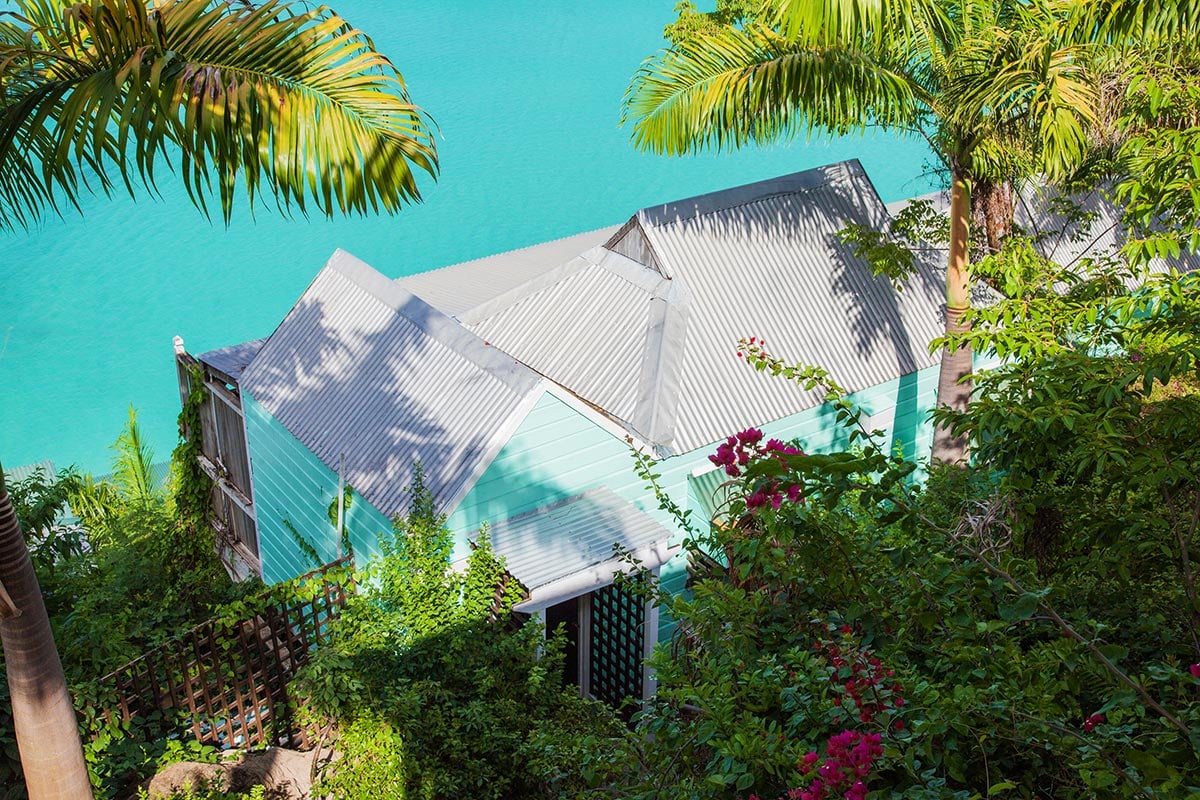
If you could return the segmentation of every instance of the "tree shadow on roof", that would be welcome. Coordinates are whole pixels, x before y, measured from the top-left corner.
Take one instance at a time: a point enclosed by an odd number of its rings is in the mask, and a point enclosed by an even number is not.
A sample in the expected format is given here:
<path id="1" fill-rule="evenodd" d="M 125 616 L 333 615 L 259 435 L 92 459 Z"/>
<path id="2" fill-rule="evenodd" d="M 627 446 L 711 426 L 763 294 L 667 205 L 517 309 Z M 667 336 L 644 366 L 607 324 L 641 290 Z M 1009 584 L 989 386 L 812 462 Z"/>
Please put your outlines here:
<path id="1" fill-rule="evenodd" d="M 394 297 L 381 299 L 328 269 L 321 274 L 268 340 L 243 378 L 243 387 L 273 416 L 335 473 L 343 469 L 346 480 L 369 502 L 388 516 L 406 512 L 408 500 L 405 489 L 417 461 L 424 465 L 429 486 L 440 504 L 452 503 L 483 466 L 480 461 L 496 449 L 495 435 L 521 403 L 522 395 L 463 354 L 453 341 L 448 343 L 431 334 L 438 311 L 396 287 Z"/>

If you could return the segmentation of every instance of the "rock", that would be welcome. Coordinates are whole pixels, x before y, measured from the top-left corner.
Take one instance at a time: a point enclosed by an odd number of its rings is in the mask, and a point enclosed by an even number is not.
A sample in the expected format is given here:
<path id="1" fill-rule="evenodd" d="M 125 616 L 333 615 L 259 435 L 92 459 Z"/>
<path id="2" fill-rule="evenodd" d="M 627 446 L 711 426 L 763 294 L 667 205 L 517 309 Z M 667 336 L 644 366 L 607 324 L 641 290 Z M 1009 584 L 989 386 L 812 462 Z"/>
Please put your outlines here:
<path id="1" fill-rule="evenodd" d="M 230 767 L 233 790 L 245 791 L 254 786 L 263 785 L 271 795 L 288 800 L 307 800 L 311 789 L 311 773 L 313 754 L 282 748 L 272 748 L 247 753 Z"/>
<path id="2" fill-rule="evenodd" d="M 210 764 L 195 762 L 178 762 L 165 767 L 149 780 L 145 787 L 150 797 L 170 797 L 173 793 L 182 791 L 186 788 L 208 787 L 222 791 L 229 791 L 231 784 L 230 774 L 226 764 Z"/>
<path id="3" fill-rule="evenodd" d="M 311 789 L 311 771 L 313 754 L 274 747 L 259 751 L 243 752 L 235 758 L 218 764 L 207 764 L 195 762 L 179 762 L 165 767 L 145 784 L 149 797 L 165 798 L 187 786 L 198 787 L 204 786 L 226 792 L 247 792 L 255 786 L 263 785 L 270 800 L 308 800 Z"/>

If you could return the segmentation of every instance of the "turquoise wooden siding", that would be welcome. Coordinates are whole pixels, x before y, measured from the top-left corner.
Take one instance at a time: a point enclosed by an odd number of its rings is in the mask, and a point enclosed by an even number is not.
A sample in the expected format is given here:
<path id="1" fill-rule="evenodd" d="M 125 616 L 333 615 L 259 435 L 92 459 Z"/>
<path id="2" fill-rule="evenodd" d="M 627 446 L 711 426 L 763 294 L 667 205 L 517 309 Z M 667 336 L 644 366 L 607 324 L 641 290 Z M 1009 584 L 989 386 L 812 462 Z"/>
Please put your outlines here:
<path id="1" fill-rule="evenodd" d="M 643 482 L 633 474 L 633 462 L 628 446 L 620 437 L 600 427 L 554 395 L 544 395 L 467 496 L 452 513 L 448 523 L 462 543 L 485 522 L 498 521 L 603 485 L 661 522 L 674 526 L 668 516 L 657 508 L 657 500 L 644 489 Z M 926 418 L 936 389 L 936 367 L 873 387 L 850 397 L 863 409 L 868 426 L 897 432 L 889 440 L 889 446 L 899 447 L 908 455 L 927 456 L 932 429 Z M 761 427 L 769 437 L 800 440 L 809 451 L 827 451 L 848 444 L 848 432 L 834 426 L 833 409 L 821 406 Z M 658 462 L 661 482 L 675 500 L 687 507 L 689 478 L 694 469 L 710 467 L 707 457 L 715 448 L 716 444 Z"/>
<path id="2" fill-rule="evenodd" d="M 285 522 L 289 523 L 315 547 L 323 561 L 332 561 L 337 557 L 338 536 L 328 517 L 328 509 L 337 492 L 338 477 L 247 393 L 243 392 L 247 440 L 253 475 L 258 534 L 264 582 L 272 583 L 292 578 L 312 569 L 312 565 L 301 552 Z M 386 516 L 356 495 L 347 513 L 345 522 L 358 563 L 378 555 L 378 534 L 391 526 Z"/>
<path id="3" fill-rule="evenodd" d="M 499 521 L 603 485 L 668 527 L 678 529 L 673 519 L 658 508 L 657 501 L 635 474 L 629 448 L 622 438 L 604 429 L 552 394 L 544 395 L 467 496 L 452 513 L 448 522 L 462 548 L 483 523 Z M 936 395 L 937 366 L 857 392 L 850 399 L 863 410 L 867 426 L 888 431 L 888 446 L 911 456 L 927 456 L 933 430 L 926 417 Z M 821 406 L 761 427 L 769 437 L 800 440 L 806 450 L 818 452 L 846 446 L 849 433 L 834 424 L 832 408 Z M 693 524 L 704 524 L 705 510 L 694 494 L 692 471 L 710 466 L 707 457 L 715 448 L 715 444 L 664 460 L 657 465 L 661 484 L 676 502 L 693 511 Z M 673 591 L 682 590 L 686 579 L 686 560 L 679 556 L 663 566 L 661 581 Z M 670 636 L 674 624 L 664 618 L 660 627 L 660 640 Z"/>
<path id="4" fill-rule="evenodd" d="M 457 557 L 465 557 L 482 524 L 494 522 L 603 486 L 672 529 L 684 534 L 633 472 L 633 459 L 623 437 L 605 429 L 552 394 L 546 392 L 468 494 L 449 515 L 448 525 L 455 534 Z M 245 400 L 247 436 L 253 471 L 264 581 L 273 582 L 296 576 L 309 569 L 284 521 L 306 534 L 325 560 L 336 554 L 336 536 L 326 514 L 337 487 L 337 476 L 246 393 Z M 932 429 L 926 417 L 936 395 L 937 366 L 858 392 L 850 398 L 862 409 L 867 427 L 888 430 L 889 445 L 918 458 L 928 455 Z M 832 408 L 821 406 L 761 427 L 769 438 L 799 439 L 807 451 L 826 451 L 846 446 L 849 433 L 834 424 Z M 706 457 L 715 450 L 715 444 L 659 462 L 660 484 L 678 504 L 693 511 L 693 525 L 706 524 L 705 504 L 697 492 L 710 481 L 693 479 L 693 470 L 711 467 Z M 358 560 L 378 555 L 378 534 L 390 525 L 384 514 L 357 497 L 346 519 Z M 687 559 L 678 556 L 663 566 L 659 579 L 670 591 L 684 591 Z M 675 624 L 663 614 L 659 629 L 660 642 L 670 638 Z"/>

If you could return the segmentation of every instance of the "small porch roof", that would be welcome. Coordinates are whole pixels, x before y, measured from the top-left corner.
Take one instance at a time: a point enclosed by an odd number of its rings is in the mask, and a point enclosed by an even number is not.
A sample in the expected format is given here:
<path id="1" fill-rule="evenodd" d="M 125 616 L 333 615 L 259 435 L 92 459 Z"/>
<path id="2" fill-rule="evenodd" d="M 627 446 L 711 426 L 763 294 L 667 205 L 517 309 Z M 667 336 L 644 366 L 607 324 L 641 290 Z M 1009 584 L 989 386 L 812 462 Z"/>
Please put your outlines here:
<path id="1" fill-rule="evenodd" d="M 266 337 L 205 352 L 197 356 L 197 360 L 223 373 L 235 381 L 240 380 L 242 374 L 257 355 L 267 341 Z"/>
<path id="2" fill-rule="evenodd" d="M 510 518 L 491 527 L 490 538 L 495 552 L 505 559 L 507 570 L 529 590 L 529 598 L 517 606 L 517 610 L 527 612 L 537 611 L 609 584 L 617 574 L 630 571 L 630 565 L 616 554 L 614 546 L 630 553 L 647 569 L 658 568 L 674 554 L 670 545 L 671 531 L 606 488 L 599 488 Z"/>

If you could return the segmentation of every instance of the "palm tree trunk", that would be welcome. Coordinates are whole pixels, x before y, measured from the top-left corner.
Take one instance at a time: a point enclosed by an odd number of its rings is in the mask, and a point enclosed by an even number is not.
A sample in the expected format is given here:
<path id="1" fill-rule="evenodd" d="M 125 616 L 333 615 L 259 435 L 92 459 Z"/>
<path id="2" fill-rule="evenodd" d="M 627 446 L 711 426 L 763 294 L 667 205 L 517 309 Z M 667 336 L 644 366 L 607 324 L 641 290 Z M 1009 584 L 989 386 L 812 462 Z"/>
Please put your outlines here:
<path id="1" fill-rule="evenodd" d="M 0 581 L 11 598 L 17 614 L 0 618 L 0 633 L 12 706 L 12 714 L 29 800 L 89 800 L 93 796 L 82 749 L 76 716 L 52 634 L 37 578 L 0 470 Z"/>
<path id="2" fill-rule="evenodd" d="M 946 290 L 947 302 L 945 328 L 947 334 L 955 334 L 967 330 L 962 318 L 970 306 L 968 230 L 970 215 L 970 190 L 964 177 L 956 174 L 953 179 L 950 211 L 951 231 Z M 944 348 L 940 366 L 937 395 L 938 406 L 964 412 L 968 407 L 971 390 L 970 382 L 964 379 L 972 370 L 972 350 L 965 346 L 953 349 Z M 966 436 L 953 436 L 948 426 L 937 423 L 934 432 L 932 459 L 935 463 L 964 464 L 968 457 Z"/>
<path id="3" fill-rule="evenodd" d="M 971 224 L 977 232 L 982 233 L 976 258 L 997 253 L 1002 249 L 1004 241 L 1011 235 L 1014 218 L 1016 189 L 1013 181 L 1007 180 L 995 181 L 978 179 L 972 182 L 970 189 Z"/>

